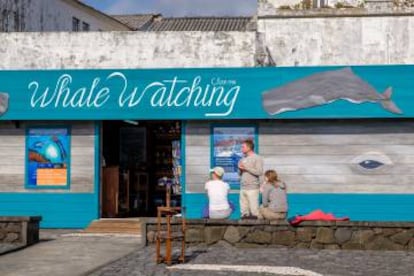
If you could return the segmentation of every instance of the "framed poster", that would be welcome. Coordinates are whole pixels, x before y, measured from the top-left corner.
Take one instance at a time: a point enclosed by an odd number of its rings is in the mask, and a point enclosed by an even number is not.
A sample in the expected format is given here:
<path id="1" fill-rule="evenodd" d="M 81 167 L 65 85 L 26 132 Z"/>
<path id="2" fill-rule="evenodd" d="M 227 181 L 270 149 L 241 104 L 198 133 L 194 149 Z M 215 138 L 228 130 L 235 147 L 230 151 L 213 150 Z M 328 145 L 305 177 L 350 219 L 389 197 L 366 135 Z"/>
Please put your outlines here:
<path id="1" fill-rule="evenodd" d="M 27 129 L 26 142 L 26 188 L 63 188 L 68 189 L 70 181 L 70 132 L 68 127 L 31 127 Z"/>
<path id="2" fill-rule="evenodd" d="M 238 163 L 243 156 L 241 149 L 242 142 L 250 138 L 255 144 L 255 151 L 257 151 L 257 131 L 255 126 L 212 126 L 212 140 L 211 165 L 212 167 L 219 166 L 224 167 L 225 173 L 223 180 L 228 183 L 232 189 L 240 189 L 240 177 L 238 167 Z"/>

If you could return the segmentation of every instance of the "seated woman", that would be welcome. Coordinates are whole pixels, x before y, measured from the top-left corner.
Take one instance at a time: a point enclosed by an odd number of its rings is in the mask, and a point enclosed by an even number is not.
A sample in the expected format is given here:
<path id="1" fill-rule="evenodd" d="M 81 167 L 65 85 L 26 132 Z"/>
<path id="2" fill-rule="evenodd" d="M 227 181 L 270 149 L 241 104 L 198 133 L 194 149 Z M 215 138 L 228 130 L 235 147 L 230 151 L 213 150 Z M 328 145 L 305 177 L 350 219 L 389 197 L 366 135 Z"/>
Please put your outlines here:
<path id="1" fill-rule="evenodd" d="M 276 171 L 272 170 L 265 171 L 265 184 L 261 187 L 262 195 L 262 205 L 259 210 L 261 215 L 264 219 L 271 220 L 276 220 L 285 219 L 287 214 L 288 209 L 287 198 L 286 190 L 287 190 L 286 184 L 279 179 Z"/>
<path id="2" fill-rule="evenodd" d="M 208 210 L 209 212 L 208 217 L 212 219 L 224 219 L 229 217 L 232 213 L 232 209 L 229 203 L 228 198 L 228 193 L 230 189 L 229 184 L 223 181 L 222 180 L 225 170 L 221 167 L 216 167 L 210 170 L 211 176 L 211 180 L 205 183 L 205 187 L 208 197 L 209 203 Z"/>

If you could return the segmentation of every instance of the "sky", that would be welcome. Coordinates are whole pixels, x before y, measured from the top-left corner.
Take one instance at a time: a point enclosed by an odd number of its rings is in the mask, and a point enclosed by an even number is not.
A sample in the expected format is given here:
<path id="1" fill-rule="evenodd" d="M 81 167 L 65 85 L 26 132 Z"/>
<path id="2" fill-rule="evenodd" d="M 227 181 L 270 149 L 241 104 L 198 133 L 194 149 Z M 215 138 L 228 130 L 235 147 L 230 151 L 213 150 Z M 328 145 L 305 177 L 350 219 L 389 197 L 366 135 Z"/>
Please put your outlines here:
<path id="1" fill-rule="evenodd" d="M 251 16 L 255 14 L 256 10 L 256 0 L 84 0 L 85 3 L 97 9 L 109 14 L 135 14 L 160 13 L 165 17 L 202 16 Z"/>

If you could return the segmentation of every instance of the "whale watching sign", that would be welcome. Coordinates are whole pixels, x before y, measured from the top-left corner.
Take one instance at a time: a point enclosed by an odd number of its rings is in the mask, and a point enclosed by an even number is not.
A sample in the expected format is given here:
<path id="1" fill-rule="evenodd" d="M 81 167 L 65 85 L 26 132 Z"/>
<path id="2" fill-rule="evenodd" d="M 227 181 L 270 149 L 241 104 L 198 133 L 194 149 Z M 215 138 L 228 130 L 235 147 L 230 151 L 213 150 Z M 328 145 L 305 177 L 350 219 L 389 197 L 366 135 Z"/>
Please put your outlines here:
<path id="1" fill-rule="evenodd" d="M 13 71 L 0 71 L 0 120 L 63 120 L 150 119 L 240 119 L 339 118 L 403 118 L 414 117 L 414 84 L 412 80 L 414 73 L 414 65 L 388 65 L 383 66 L 287 67 L 261 68 L 211 68 L 189 69 L 69 70 Z"/>

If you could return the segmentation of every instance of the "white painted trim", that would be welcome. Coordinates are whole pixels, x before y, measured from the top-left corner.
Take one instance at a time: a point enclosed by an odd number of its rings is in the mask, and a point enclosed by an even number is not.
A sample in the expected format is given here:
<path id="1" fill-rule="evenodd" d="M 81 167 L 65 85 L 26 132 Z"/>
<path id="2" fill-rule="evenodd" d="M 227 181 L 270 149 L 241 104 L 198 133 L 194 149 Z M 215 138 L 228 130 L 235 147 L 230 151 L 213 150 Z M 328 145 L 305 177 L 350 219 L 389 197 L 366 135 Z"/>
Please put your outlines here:
<path id="1" fill-rule="evenodd" d="M 179 265 L 175 265 L 167 268 L 173 270 L 186 270 L 209 271 L 223 271 L 240 272 L 261 273 L 265 273 L 279 275 L 306 276 L 321 276 L 323 275 L 309 270 L 305 270 L 300 268 L 295 267 L 273 266 L 268 266 L 246 265 L 229 265 L 207 264 L 181 264 Z"/>

